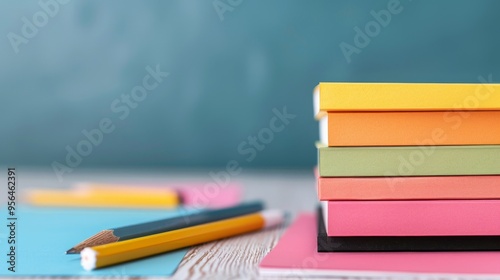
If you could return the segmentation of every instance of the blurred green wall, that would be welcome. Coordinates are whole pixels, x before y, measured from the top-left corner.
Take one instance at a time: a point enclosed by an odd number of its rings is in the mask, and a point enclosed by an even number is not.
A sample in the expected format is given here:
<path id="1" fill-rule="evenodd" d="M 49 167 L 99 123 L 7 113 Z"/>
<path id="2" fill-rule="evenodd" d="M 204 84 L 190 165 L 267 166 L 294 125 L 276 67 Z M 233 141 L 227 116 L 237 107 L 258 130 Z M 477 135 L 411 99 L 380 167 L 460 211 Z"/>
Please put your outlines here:
<path id="1" fill-rule="evenodd" d="M 311 91 L 319 81 L 452 82 L 479 82 L 480 75 L 491 81 L 500 81 L 500 1 L 366 1 L 219 0 L 215 1 L 137 1 L 109 0 L 67 1 L 44 0 L 38 1 L 0 1 L 0 81 L 1 87 L 0 118 L 0 164 L 49 166 L 55 162 L 64 163 L 69 151 L 86 139 L 82 131 L 92 132 L 103 119 L 111 119 L 114 131 L 103 134 L 102 141 L 77 165 L 87 167 L 110 166 L 159 167 L 163 166 L 196 167 L 221 166 L 234 159 L 244 166 L 265 167 L 312 167 L 316 159 L 314 141 L 318 138 L 317 125 L 313 119 Z M 130 93 L 149 73 L 145 68 L 157 66 L 168 75 L 128 113 L 111 108 L 116 99 L 123 106 L 122 95 Z M 268 129 L 276 110 L 282 110 L 297 116 L 270 138 Z M 260 133 L 268 142 L 260 151 L 249 143 L 248 137 Z M 395 5 L 399 12 L 390 14 L 390 21 L 384 11 Z M 347 60 L 341 48 L 342 42 L 351 52 Z M 372 35 L 359 35 L 356 27 Z M 378 17 L 377 26 L 367 26 Z M 30 30 L 30 23 L 38 30 Z"/>

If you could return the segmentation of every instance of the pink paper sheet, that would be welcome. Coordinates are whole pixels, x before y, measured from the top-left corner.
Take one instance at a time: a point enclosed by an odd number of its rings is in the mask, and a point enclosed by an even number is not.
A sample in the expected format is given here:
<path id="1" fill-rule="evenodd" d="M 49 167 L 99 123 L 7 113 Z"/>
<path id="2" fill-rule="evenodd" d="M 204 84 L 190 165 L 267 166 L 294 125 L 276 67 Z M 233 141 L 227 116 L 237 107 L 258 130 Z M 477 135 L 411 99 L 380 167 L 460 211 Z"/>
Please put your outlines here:
<path id="1" fill-rule="evenodd" d="M 423 275 L 456 276 L 472 276 L 480 278 L 500 277 L 500 252 L 420 252 L 416 253 L 406 252 L 376 253 L 317 253 L 316 240 L 317 228 L 315 214 L 302 213 L 284 234 L 277 245 L 263 260 L 260 265 L 260 273 L 267 276 L 308 277 L 314 276 L 321 277 L 344 276 L 386 276 L 390 275 L 407 276 Z"/>

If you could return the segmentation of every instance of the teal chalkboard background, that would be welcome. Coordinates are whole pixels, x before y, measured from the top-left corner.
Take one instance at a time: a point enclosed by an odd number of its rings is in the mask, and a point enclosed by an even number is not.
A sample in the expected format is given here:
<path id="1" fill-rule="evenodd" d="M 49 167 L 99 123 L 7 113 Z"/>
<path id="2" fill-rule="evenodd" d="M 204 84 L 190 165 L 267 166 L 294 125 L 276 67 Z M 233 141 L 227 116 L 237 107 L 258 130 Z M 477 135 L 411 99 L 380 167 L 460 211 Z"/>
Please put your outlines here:
<path id="1" fill-rule="evenodd" d="M 493 81 L 500 81 L 500 1 L 417 1 L 401 0 L 399 12 L 362 48 L 350 56 L 350 64 L 339 47 L 342 42 L 355 46 L 355 27 L 363 28 L 375 18 L 370 12 L 385 9 L 391 1 L 330 1 L 252 0 L 215 2 L 220 9 L 225 3 L 230 8 L 219 17 L 212 1 L 122 1 L 73 0 L 63 5 L 27 43 L 19 44 L 17 54 L 7 34 L 22 34 L 23 17 L 33 21 L 33 15 L 42 10 L 37 1 L 0 1 L 0 120 L 0 164 L 49 166 L 55 161 L 65 163 L 66 146 L 75 147 L 84 137 L 81 130 L 97 129 L 100 119 L 111 118 L 117 127 L 79 164 L 85 167 L 115 166 L 120 167 L 161 167 L 165 166 L 194 167 L 221 166 L 234 159 L 246 166 L 262 167 L 312 167 L 316 160 L 314 141 L 318 138 L 317 125 L 313 119 L 311 91 L 319 81 L 469 82 L 479 82 L 479 75 Z M 171 74 L 122 121 L 110 108 L 113 101 L 142 83 L 148 64 Z M 275 107 L 280 110 L 284 107 L 296 116 L 284 130 L 275 134 L 273 140 L 248 163 L 248 156 L 238 152 L 238 145 L 268 126 Z"/>

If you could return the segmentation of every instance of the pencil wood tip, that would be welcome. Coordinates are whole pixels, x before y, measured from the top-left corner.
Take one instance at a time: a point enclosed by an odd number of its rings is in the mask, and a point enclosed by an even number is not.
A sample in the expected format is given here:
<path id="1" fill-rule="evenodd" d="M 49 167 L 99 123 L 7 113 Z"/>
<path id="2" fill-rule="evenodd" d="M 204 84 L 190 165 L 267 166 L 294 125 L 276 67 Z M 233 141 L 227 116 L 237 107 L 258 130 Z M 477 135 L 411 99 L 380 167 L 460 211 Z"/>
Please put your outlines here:
<path id="1" fill-rule="evenodd" d="M 79 252 L 77 249 L 73 248 L 72 248 L 68 250 L 67 249 L 66 254 L 78 254 Z"/>
<path id="2" fill-rule="evenodd" d="M 66 254 L 79 254 L 84 248 L 88 247 L 92 247 L 109 243 L 116 242 L 121 239 L 113 234 L 113 230 L 103 230 L 95 235 L 83 241 L 76 245 L 72 248 L 67 251 Z"/>

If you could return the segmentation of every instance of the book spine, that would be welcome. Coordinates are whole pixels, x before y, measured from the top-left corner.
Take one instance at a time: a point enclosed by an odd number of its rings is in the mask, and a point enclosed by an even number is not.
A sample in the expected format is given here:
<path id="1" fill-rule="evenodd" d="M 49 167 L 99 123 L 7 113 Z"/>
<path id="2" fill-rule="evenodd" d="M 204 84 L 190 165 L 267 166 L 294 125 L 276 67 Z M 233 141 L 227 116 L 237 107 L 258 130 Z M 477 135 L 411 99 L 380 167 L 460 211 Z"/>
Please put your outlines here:
<path id="1" fill-rule="evenodd" d="M 444 112 L 438 112 L 329 112 L 327 118 L 320 119 L 320 134 L 327 136 L 327 141 L 322 140 L 323 144 L 328 142 L 328 146 L 395 146 L 430 145 L 434 146 L 451 145 L 493 145 L 500 144 L 500 127 L 498 123 L 500 119 L 500 111 L 482 111 L 458 112 L 454 111 Z"/>
<path id="2" fill-rule="evenodd" d="M 500 176 L 424 176 L 422 177 L 316 177 L 317 182 L 318 198 L 323 200 L 414 200 L 437 199 L 500 199 L 500 187 L 499 189 Z"/>
<path id="3" fill-rule="evenodd" d="M 386 177 L 407 176 L 430 176 L 453 175 L 500 175 L 500 145 L 484 145 L 482 146 L 422 146 L 386 147 L 318 147 L 319 175 L 323 177 L 351 177 L 382 176 Z"/>
<path id="4" fill-rule="evenodd" d="M 500 235 L 500 200 L 420 200 L 416 201 L 329 201 L 323 203 L 323 207 L 327 207 L 326 224 L 328 236 L 451 236 L 460 236 L 483 235 L 487 236 Z"/>
<path id="5" fill-rule="evenodd" d="M 437 84 L 415 83 L 410 84 L 396 83 L 319 83 L 319 90 L 320 99 L 319 110 L 324 111 L 434 111 L 457 110 L 500 110 L 500 84 Z"/>

